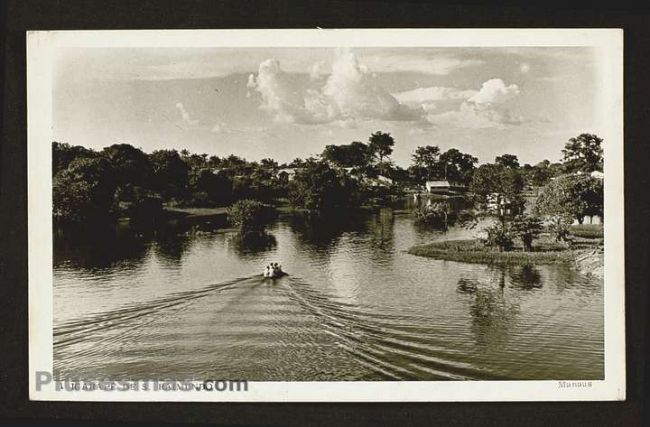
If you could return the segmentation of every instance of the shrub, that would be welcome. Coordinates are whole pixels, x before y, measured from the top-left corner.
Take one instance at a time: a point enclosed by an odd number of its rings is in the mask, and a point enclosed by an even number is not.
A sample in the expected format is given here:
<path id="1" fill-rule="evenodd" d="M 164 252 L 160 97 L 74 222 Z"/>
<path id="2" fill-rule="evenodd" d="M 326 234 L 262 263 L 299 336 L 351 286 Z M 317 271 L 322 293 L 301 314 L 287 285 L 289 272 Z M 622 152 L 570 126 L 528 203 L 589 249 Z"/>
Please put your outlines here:
<path id="1" fill-rule="evenodd" d="M 508 225 L 502 222 L 498 222 L 493 225 L 485 229 L 487 237 L 484 241 L 485 245 L 492 248 L 498 248 L 499 251 L 511 251 L 514 246 L 512 231 Z"/>
<path id="2" fill-rule="evenodd" d="M 532 251 L 532 243 L 534 239 L 538 238 L 542 231 L 542 223 L 540 219 L 534 216 L 529 216 L 519 215 L 513 221 L 511 227 L 513 234 L 522 240 L 524 251 Z"/>
<path id="3" fill-rule="evenodd" d="M 415 209 L 414 214 L 416 223 L 429 225 L 438 228 L 446 229 L 448 224 L 449 210 L 449 206 L 445 203 L 437 202 L 427 206 L 422 206 Z"/>
<path id="4" fill-rule="evenodd" d="M 548 228 L 549 232 L 554 236 L 557 242 L 570 242 L 571 226 L 573 221 L 572 217 L 565 215 L 551 215 L 550 218 L 551 222 Z"/>
<path id="5" fill-rule="evenodd" d="M 253 231 L 262 231 L 267 223 L 277 216 L 277 210 L 273 206 L 265 204 L 257 200 L 245 199 L 237 202 L 230 206 L 227 213 L 229 222 L 234 226 L 238 227 L 242 233 Z"/>

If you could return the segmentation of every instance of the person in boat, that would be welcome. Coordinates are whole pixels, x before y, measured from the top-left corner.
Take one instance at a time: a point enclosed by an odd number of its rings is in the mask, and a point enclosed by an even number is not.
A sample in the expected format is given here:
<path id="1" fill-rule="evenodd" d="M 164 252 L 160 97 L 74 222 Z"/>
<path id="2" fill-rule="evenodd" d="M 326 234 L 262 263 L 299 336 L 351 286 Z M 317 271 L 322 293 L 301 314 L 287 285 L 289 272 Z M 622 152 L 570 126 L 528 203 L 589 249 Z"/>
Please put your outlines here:
<path id="1" fill-rule="evenodd" d="M 281 266 L 276 262 L 274 265 L 275 269 L 275 273 L 278 275 L 282 275 L 283 273 Z"/>
<path id="2" fill-rule="evenodd" d="M 284 274 L 283 273 L 283 272 L 280 265 L 276 262 L 267 265 L 264 271 L 263 276 L 266 277 L 272 277 L 270 278 L 278 277 Z"/>

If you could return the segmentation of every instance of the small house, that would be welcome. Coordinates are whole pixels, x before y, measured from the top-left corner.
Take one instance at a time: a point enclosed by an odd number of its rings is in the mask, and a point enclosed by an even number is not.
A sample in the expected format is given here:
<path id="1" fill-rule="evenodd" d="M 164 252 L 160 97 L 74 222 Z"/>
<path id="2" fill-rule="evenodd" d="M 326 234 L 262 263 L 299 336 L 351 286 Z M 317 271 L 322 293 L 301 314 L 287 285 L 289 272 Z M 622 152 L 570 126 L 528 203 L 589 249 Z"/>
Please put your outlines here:
<path id="1" fill-rule="evenodd" d="M 425 185 L 427 192 L 431 194 L 454 194 L 463 192 L 467 189 L 465 185 L 458 183 L 451 182 L 447 180 L 438 180 L 434 181 L 426 181 Z"/>
<path id="2" fill-rule="evenodd" d="M 286 168 L 278 170 L 277 175 L 276 175 L 280 182 L 284 183 L 288 183 L 288 182 L 293 180 L 295 176 L 296 172 L 296 168 Z"/>
<path id="3" fill-rule="evenodd" d="M 382 175 L 378 175 L 376 178 L 377 181 L 389 186 L 392 185 L 393 185 L 393 180 L 390 178 Z"/>

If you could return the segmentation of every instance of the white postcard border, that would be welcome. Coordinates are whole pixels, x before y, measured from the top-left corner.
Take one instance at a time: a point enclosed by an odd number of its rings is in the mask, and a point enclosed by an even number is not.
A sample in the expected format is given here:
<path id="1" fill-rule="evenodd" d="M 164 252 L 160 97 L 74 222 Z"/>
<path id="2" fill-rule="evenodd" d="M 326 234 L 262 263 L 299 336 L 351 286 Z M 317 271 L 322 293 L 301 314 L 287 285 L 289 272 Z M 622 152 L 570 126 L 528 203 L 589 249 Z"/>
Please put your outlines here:
<path id="1" fill-rule="evenodd" d="M 28 167 L 29 359 L 29 387 L 31 400 L 96 401 L 211 401 L 308 402 L 326 401 L 349 402 L 432 401 L 551 401 L 625 400 L 624 244 L 623 165 L 623 31 L 619 29 L 426 29 L 332 30 L 314 29 L 310 30 L 204 30 L 36 31 L 27 33 Z M 64 47 L 154 47 L 423 47 L 505 47 L 591 46 L 598 49 L 602 59 L 599 71 L 601 123 L 610 124 L 605 134 L 605 189 L 604 348 L 605 380 L 589 381 L 590 387 L 562 387 L 561 378 L 556 381 L 494 381 L 250 382 L 248 392 L 155 391 L 56 391 L 52 384 L 37 392 L 35 378 L 36 371 L 52 372 L 53 340 L 53 283 L 51 146 L 52 138 L 52 62 L 54 50 Z"/>

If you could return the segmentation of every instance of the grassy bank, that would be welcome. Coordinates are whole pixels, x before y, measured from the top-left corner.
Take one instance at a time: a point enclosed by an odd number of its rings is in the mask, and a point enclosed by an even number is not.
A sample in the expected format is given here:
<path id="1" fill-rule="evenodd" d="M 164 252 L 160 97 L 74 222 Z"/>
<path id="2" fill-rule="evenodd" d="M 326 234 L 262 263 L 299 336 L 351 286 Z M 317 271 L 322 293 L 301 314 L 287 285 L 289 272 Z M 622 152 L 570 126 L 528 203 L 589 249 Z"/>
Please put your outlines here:
<path id="1" fill-rule="evenodd" d="M 223 215 L 227 214 L 227 207 L 204 208 L 180 207 L 170 207 L 168 206 L 163 209 L 172 216 L 180 216 L 190 218 L 210 217 L 219 215 Z"/>
<path id="2" fill-rule="evenodd" d="M 604 235 L 604 230 L 603 225 L 599 224 L 584 224 L 580 225 L 571 225 L 570 230 L 571 235 L 579 238 L 590 239 L 602 239 Z"/>
<path id="3" fill-rule="evenodd" d="M 494 251 L 487 248 L 478 240 L 454 240 L 434 242 L 429 244 L 411 247 L 408 251 L 409 254 L 443 260 L 472 263 L 511 265 L 532 264 L 552 264 L 562 262 L 571 262 L 574 258 L 573 252 L 561 245 L 549 242 L 540 242 L 532 252 L 524 252 L 521 247 L 516 247 L 513 251 L 505 252 Z"/>

